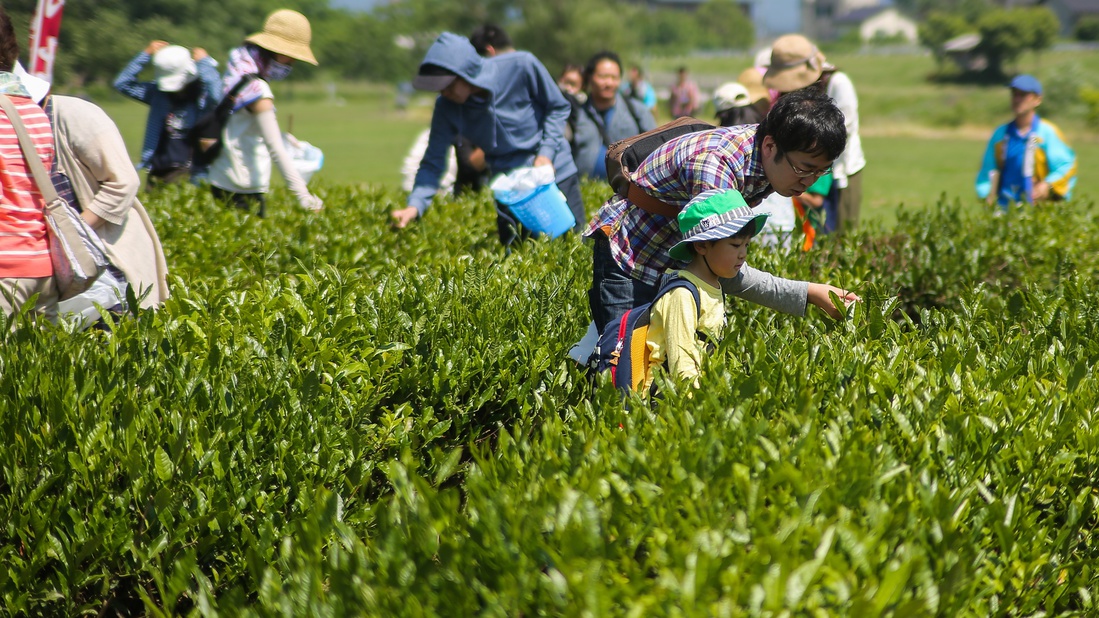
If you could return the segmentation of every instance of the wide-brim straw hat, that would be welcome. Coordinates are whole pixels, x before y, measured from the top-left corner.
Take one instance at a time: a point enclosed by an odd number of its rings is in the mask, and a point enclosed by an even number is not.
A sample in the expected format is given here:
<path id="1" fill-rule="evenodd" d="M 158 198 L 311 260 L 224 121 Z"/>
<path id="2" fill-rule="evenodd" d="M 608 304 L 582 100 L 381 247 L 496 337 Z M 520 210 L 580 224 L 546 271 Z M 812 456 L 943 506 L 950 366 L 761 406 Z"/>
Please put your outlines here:
<path id="1" fill-rule="evenodd" d="M 740 73 L 736 81 L 744 86 L 747 90 L 752 104 L 765 99 L 770 101 L 770 93 L 763 83 L 763 75 L 760 70 L 755 67 L 749 67 Z"/>
<path id="2" fill-rule="evenodd" d="M 249 36 L 245 40 L 274 53 L 279 54 L 314 65 L 319 64 L 310 48 L 311 36 L 311 27 L 307 18 L 296 10 L 282 9 L 272 13 L 267 17 L 262 31 Z"/>
<path id="3" fill-rule="evenodd" d="M 791 34 L 778 37 L 772 46 L 770 64 L 763 78 L 763 85 L 782 93 L 790 92 L 809 86 L 818 80 L 826 67 L 825 57 L 811 41 L 802 35 Z"/>

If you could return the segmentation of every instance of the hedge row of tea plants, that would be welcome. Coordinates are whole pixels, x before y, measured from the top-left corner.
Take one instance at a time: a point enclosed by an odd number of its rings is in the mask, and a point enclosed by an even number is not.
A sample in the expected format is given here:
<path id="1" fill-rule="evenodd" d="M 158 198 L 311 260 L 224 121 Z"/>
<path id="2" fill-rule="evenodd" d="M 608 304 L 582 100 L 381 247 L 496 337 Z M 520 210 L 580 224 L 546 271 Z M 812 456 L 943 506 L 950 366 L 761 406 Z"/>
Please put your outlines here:
<path id="1" fill-rule="evenodd" d="M 1084 615 L 1097 612 L 1099 385 L 1091 366 L 1099 356 L 1099 218 L 1090 204 L 1067 204 L 1000 217 L 964 215 L 957 203 L 900 215 L 897 227 L 826 239 L 810 254 L 755 247 L 752 263 L 791 278 L 829 281 L 856 289 L 866 299 L 838 323 L 815 311 L 800 319 L 730 300 L 730 333 L 712 356 L 697 392 L 663 380 L 661 400 L 621 399 L 607 384 L 595 384 L 564 353 L 586 328 L 590 249 L 575 237 L 524 243 L 506 256 L 496 243 L 491 200 L 478 196 L 443 202 L 410 229 L 393 231 L 386 220 L 402 195 L 373 187 L 330 186 L 322 189 L 328 208 L 320 214 L 302 213 L 276 192 L 266 221 L 221 207 L 192 187 L 172 188 L 148 200 L 172 269 L 172 298 L 159 310 L 114 319 L 110 332 L 34 327 L 24 316 L 0 325 L 0 609 L 3 615 L 898 615 Z M 584 197 L 595 208 L 603 189 L 591 184 Z"/>

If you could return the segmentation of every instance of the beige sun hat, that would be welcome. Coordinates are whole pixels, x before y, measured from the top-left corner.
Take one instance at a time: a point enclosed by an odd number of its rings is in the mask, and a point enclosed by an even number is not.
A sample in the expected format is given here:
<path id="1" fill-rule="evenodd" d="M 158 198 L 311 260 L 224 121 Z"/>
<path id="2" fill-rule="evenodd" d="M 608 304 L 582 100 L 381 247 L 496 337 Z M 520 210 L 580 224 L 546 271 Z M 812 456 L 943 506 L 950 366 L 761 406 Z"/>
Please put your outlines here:
<path id="1" fill-rule="evenodd" d="M 747 89 L 752 104 L 765 99 L 770 101 L 770 94 L 763 82 L 763 74 L 755 67 L 749 67 L 740 73 L 736 81 L 741 84 Z"/>
<path id="2" fill-rule="evenodd" d="M 315 65 L 319 64 L 310 48 L 311 36 L 311 27 L 307 18 L 296 10 L 282 9 L 272 13 L 267 17 L 262 31 L 245 38 L 247 42 L 253 43 L 269 51 Z"/>
<path id="3" fill-rule="evenodd" d="M 782 93 L 790 92 L 809 86 L 818 80 L 825 69 L 825 57 L 808 38 L 797 34 L 787 34 L 776 39 L 772 47 L 770 65 L 763 77 L 763 85 Z"/>

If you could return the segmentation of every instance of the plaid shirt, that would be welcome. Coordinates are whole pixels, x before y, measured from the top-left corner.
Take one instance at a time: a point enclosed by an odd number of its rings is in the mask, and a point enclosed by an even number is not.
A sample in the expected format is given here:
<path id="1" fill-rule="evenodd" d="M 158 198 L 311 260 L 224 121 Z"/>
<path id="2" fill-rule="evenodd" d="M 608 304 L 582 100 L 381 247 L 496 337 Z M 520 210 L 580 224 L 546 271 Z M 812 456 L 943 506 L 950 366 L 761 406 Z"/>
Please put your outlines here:
<path id="1" fill-rule="evenodd" d="M 633 175 L 635 183 L 651 195 L 681 209 L 696 195 L 710 189 L 737 189 L 750 207 L 755 207 L 774 190 L 765 177 L 755 141 L 758 125 L 744 125 L 694 133 L 672 140 L 649 155 Z M 625 273 L 645 283 L 655 285 L 666 270 L 683 264 L 669 257 L 668 251 L 683 238 L 676 220 L 642 210 L 627 199 L 614 194 L 598 211 L 584 232 L 585 238 L 599 231 L 609 237 L 612 256 Z"/>

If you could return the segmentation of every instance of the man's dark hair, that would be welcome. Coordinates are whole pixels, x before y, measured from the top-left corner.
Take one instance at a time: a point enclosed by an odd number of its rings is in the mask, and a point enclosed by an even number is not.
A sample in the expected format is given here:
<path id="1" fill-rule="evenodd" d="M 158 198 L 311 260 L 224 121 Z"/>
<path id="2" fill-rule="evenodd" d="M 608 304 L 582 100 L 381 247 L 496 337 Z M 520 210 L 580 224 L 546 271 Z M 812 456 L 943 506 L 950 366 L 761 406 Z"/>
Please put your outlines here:
<path id="1" fill-rule="evenodd" d="M 847 140 L 844 116 L 827 94 L 811 86 L 781 95 L 758 128 L 757 144 L 761 144 L 764 136 L 771 135 L 777 147 L 776 159 L 784 154 L 797 151 L 815 155 L 821 155 L 830 160 L 836 160 L 845 149 Z"/>
<path id="2" fill-rule="evenodd" d="M 475 29 L 469 38 L 471 43 L 474 47 L 479 55 L 485 56 L 490 46 L 496 50 L 506 49 L 513 46 L 512 40 L 505 30 L 497 25 L 492 23 L 485 23 Z"/>
<path id="3" fill-rule="evenodd" d="M 623 70 L 621 60 L 616 53 L 609 51 L 600 51 L 591 57 L 588 61 L 584 69 L 583 74 L 585 85 L 589 84 L 591 78 L 595 71 L 598 64 L 603 61 L 608 60 L 614 63 L 618 66 L 621 77 Z"/>
<path id="4" fill-rule="evenodd" d="M 0 5 L 0 71 L 11 72 L 18 57 L 19 53 L 19 47 L 14 32 L 12 21 Z"/>

